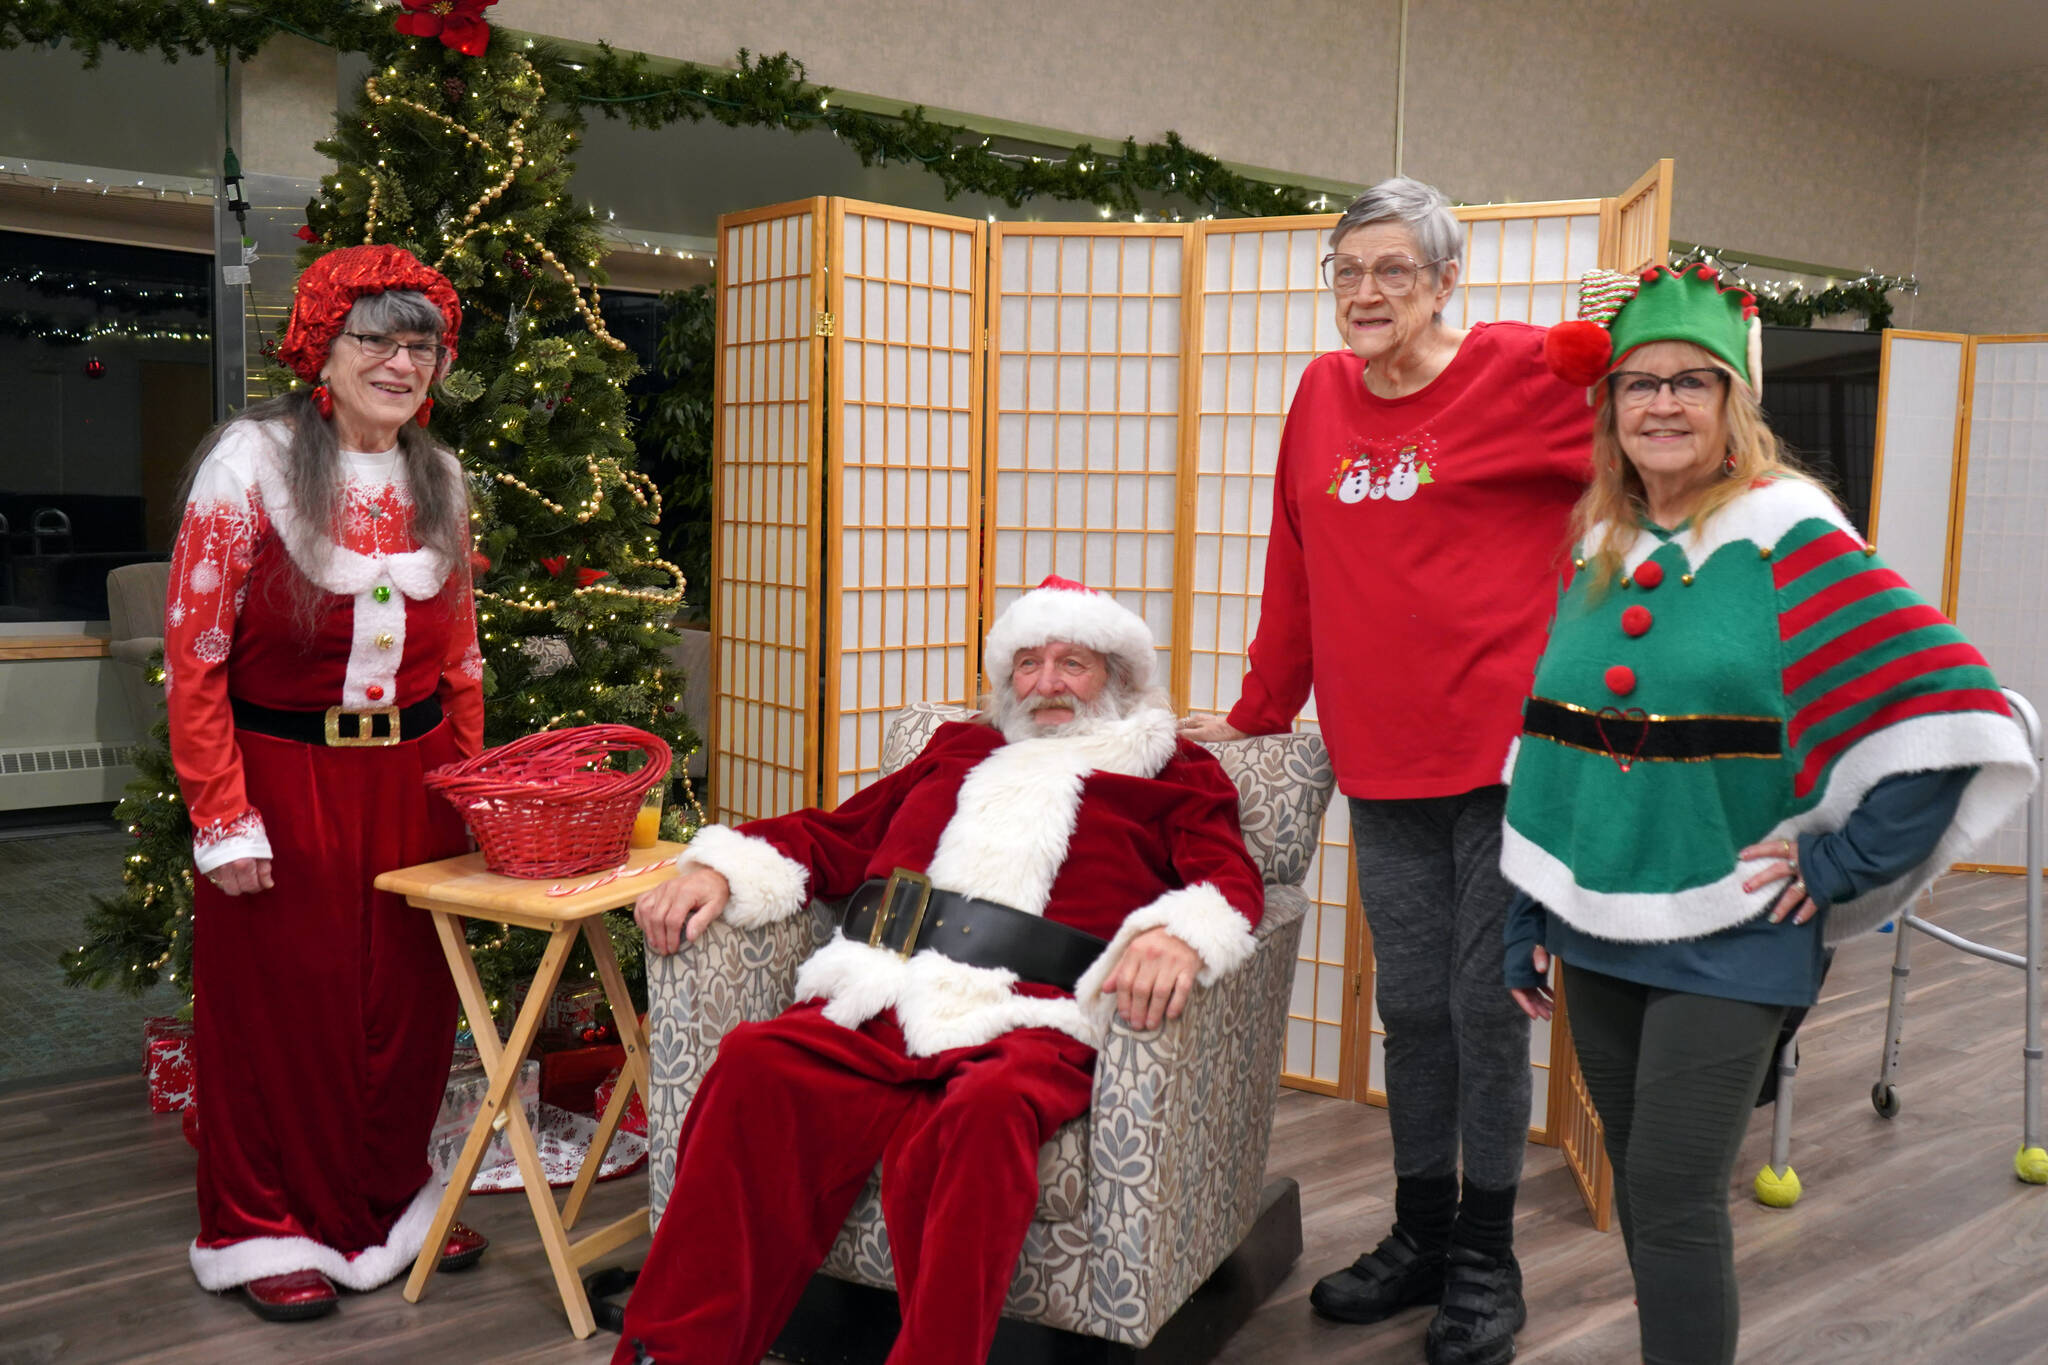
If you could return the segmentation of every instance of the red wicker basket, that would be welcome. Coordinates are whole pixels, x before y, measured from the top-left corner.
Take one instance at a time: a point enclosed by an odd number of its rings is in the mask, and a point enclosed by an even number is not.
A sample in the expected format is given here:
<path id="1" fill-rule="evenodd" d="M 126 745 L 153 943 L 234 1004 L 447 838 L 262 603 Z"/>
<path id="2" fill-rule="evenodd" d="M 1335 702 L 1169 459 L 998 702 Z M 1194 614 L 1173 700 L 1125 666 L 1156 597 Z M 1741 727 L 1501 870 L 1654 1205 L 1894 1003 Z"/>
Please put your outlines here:
<path id="1" fill-rule="evenodd" d="M 462 815 L 478 841 L 491 872 L 522 878 L 570 876 L 617 866 L 624 862 L 635 816 L 645 793 L 667 775 L 673 757 L 662 739 L 628 725 L 603 724 L 536 733 L 426 774 L 427 787 L 442 794 Z M 609 763 L 614 754 L 643 753 L 648 761 L 632 772 L 621 771 Z"/>

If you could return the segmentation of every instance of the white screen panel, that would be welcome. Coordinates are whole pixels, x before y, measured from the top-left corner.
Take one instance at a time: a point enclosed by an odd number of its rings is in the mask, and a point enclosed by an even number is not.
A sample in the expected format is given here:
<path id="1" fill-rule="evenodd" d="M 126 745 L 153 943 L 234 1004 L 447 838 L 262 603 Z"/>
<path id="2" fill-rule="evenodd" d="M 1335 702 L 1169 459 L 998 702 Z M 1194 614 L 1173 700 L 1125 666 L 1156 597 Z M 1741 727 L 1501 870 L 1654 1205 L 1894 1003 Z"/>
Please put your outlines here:
<path id="1" fill-rule="evenodd" d="M 998 230 L 991 326 L 994 405 L 988 535 L 990 620 L 1049 573 L 1075 579 L 1112 595 L 1151 624 L 1158 646 L 1157 677 L 1170 679 L 1175 584 L 1185 228 L 1136 227 L 1084 231 L 1016 224 Z"/>
<path id="2" fill-rule="evenodd" d="M 720 820 L 732 822 L 781 814 L 814 803 L 817 701 L 813 566 L 815 551 L 813 430 L 816 345 L 813 339 L 815 209 L 810 205 L 721 220 L 719 254 L 717 540 L 713 590 L 716 658 L 713 710 L 712 783 Z"/>
<path id="3" fill-rule="evenodd" d="M 1881 380 L 1883 436 L 1877 455 L 1879 475 L 1878 497 L 1872 511 L 1872 537 L 1889 565 L 1929 601 L 1940 605 L 1946 598 L 1947 557 L 1962 367 L 1966 340 L 1893 337 L 1887 343 Z"/>
<path id="4" fill-rule="evenodd" d="M 886 717 L 914 700 L 971 704 L 977 571 L 979 426 L 976 393 L 982 226 L 970 220 L 904 213 L 848 204 L 835 217 L 834 453 L 828 494 L 835 526 L 826 546 L 828 663 L 824 721 L 827 750 L 823 802 L 833 806 L 878 777 Z"/>
<path id="5" fill-rule="evenodd" d="M 1969 450 L 1958 564 L 1956 622 L 1986 657 L 2001 684 L 2025 695 L 2039 710 L 2048 708 L 2048 527 L 2048 338 L 2009 342 L 1977 341 L 1975 348 Z M 2019 867 L 2025 862 L 2024 807 L 1974 853 L 1972 862 Z"/>

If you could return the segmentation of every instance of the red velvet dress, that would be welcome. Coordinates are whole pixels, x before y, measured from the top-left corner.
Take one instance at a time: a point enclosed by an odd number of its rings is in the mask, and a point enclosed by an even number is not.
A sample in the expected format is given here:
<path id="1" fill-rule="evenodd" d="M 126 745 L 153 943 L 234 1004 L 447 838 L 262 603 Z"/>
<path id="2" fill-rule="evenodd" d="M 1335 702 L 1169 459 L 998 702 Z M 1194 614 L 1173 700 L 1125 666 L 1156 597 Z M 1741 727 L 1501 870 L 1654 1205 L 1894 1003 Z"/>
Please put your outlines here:
<path id="1" fill-rule="evenodd" d="M 241 857 L 272 858 L 272 890 L 230 897 L 201 875 L 195 882 L 194 965 L 200 1228 L 190 1258 L 201 1286 L 218 1292 L 264 1276 L 315 1268 L 348 1289 L 372 1289 L 405 1269 L 422 1246 L 437 1199 L 425 1148 L 447 1076 L 457 1007 L 452 985 L 428 917 L 370 885 L 379 872 L 461 852 L 467 844 L 459 816 L 423 788 L 424 773 L 477 751 L 481 743 L 481 668 L 466 570 L 418 547 L 410 535 L 412 505 L 397 453 L 343 455 L 347 480 L 339 535 L 322 556 L 316 536 L 293 515 L 281 475 L 281 430 L 244 423 L 225 434 L 197 476 L 175 548 L 164 638 L 173 757 L 195 830 L 195 868 L 202 874 Z M 442 724 L 387 747 L 330 747 L 236 728 L 233 700 L 284 711 L 412 705 L 438 697 Z M 300 563 L 330 596 L 310 638 L 293 618 L 291 588 Z"/>

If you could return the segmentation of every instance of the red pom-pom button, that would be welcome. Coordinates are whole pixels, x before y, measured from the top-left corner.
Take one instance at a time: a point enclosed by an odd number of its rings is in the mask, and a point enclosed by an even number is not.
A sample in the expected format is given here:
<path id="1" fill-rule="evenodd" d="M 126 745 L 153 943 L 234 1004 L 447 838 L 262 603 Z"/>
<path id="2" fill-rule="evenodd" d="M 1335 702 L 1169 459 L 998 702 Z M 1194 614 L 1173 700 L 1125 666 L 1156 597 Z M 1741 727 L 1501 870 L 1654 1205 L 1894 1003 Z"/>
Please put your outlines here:
<path id="1" fill-rule="evenodd" d="M 1625 633 L 1632 637 L 1640 637 L 1650 629 L 1653 621 L 1652 613 L 1646 608 L 1640 605 L 1632 605 L 1624 610 L 1621 616 L 1621 625 Z"/>
<path id="2" fill-rule="evenodd" d="M 1634 691 L 1636 684 L 1636 679 L 1632 669 L 1625 665 L 1614 665 L 1607 669 L 1604 676 L 1605 683 L 1610 691 L 1618 696 L 1626 697 Z"/>
<path id="3" fill-rule="evenodd" d="M 372 701 L 380 701 L 385 694 L 384 688 L 380 685 L 373 684 L 365 688 L 365 696 Z"/>
<path id="4" fill-rule="evenodd" d="M 1653 589 L 1660 585 L 1664 576 L 1663 571 L 1659 565 L 1653 561 L 1646 561 L 1634 571 L 1633 580 L 1642 589 Z"/>

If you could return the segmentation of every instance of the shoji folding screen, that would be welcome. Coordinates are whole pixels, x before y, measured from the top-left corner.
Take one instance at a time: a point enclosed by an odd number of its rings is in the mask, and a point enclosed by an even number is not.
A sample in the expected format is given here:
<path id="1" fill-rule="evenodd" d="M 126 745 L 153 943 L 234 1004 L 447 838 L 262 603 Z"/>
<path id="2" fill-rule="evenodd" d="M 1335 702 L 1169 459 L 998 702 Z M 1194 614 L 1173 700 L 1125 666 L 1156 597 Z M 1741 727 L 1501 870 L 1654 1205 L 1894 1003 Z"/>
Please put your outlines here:
<path id="1" fill-rule="evenodd" d="M 1977 336 L 1888 330 L 1883 341 L 1873 541 L 1912 584 L 1946 611 L 1985 655 L 2001 682 L 2048 710 L 2048 504 L 2048 334 Z M 2023 813 L 2016 815 L 1981 849 L 1969 868 L 2019 872 L 2025 860 Z"/>
<path id="2" fill-rule="evenodd" d="M 734 216 L 721 223 L 720 434 L 713 796 L 727 819 L 839 801 L 875 773 L 884 716 L 908 700 L 968 701 L 978 688 L 977 642 L 987 623 L 1024 589 L 1055 572 L 1111 592 L 1150 622 L 1177 707 L 1225 711 L 1237 698 L 1258 615 L 1274 466 L 1287 405 L 1308 362 L 1337 343 L 1317 265 L 1335 216 L 1177 224 L 1001 224 L 822 199 Z M 1447 312 L 1455 324 L 1507 319 L 1553 324 L 1574 311 L 1576 278 L 1591 267 L 1632 268 L 1663 258 L 1672 168 L 1666 161 L 1618 198 L 1462 209 L 1468 266 Z M 1370 1004 L 1371 957 L 1356 915 L 1343 803 L 1335 803 L 1308 886 L 1317 911 L 1305 928 L 1284 1060 L 1287 1083 L 1331 1094 L 1373 1096 L 1381 1042 Z M 1568 1044 L 1539 1031 L 1533 1128 L 1542 1137 L 1591 1122 L 1559 1112 Z"/>

